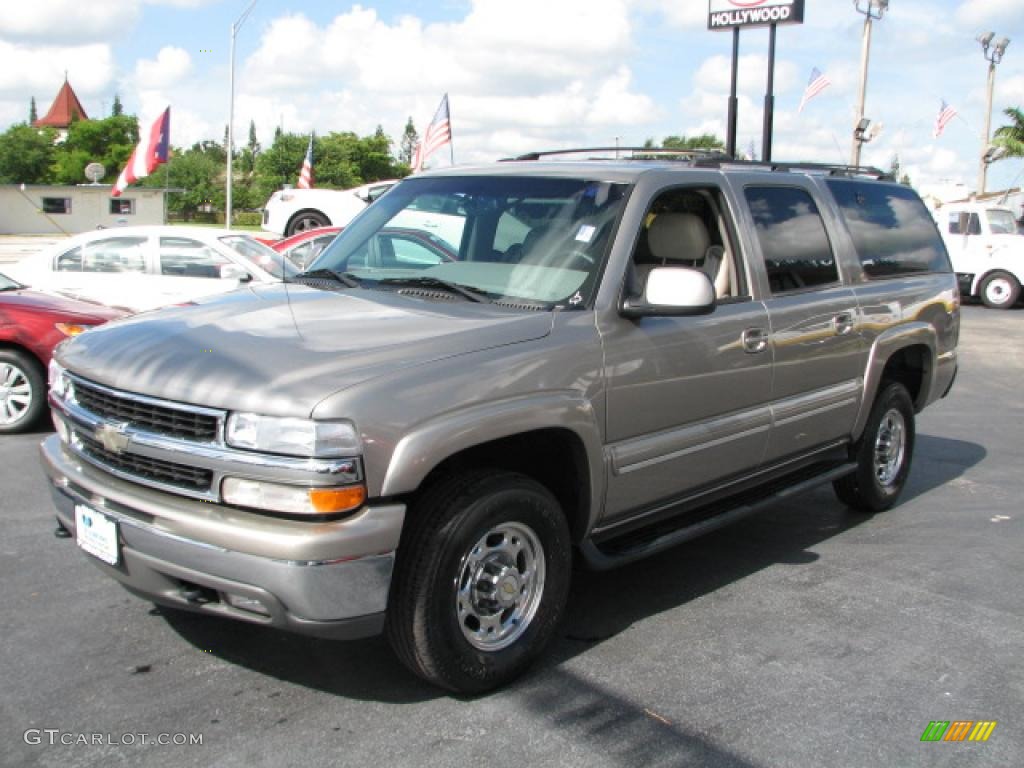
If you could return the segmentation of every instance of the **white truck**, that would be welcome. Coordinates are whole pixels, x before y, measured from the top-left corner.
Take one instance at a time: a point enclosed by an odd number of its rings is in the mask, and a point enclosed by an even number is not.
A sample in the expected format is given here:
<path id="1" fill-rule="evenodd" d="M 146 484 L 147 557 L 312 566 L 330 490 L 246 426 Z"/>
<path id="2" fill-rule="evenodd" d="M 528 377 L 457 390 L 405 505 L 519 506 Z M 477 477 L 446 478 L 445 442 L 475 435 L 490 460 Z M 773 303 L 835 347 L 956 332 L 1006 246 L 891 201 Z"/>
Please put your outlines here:
<path id="1" fill-rule="evenodd" d="M 933 214 L 949 253 L 953 268 L 957 275 L 962 296 L 980 298 L 985 305 L 992 308 L 1009 309 L 1018 301 L 1024 279 L 1024 234 L 1011 208 L 993 203 L 965 201 L 946 203 L 934 209 Z"/>

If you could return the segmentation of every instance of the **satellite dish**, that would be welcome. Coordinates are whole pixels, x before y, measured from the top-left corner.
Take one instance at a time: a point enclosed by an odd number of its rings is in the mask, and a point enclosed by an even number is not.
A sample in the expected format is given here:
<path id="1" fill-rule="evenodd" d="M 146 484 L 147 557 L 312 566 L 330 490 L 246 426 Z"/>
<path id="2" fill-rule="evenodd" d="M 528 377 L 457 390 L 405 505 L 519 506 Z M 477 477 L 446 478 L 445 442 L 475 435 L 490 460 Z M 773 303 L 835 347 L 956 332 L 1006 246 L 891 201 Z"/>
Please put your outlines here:
<path id="1" fill-rule="evenodd" d="M 97 184 L 103 177 L 106 171 L 103 165 L 99 163 L 94 162 L 88 164 L 85 169 L 85 175 L 93 184 Z"/>

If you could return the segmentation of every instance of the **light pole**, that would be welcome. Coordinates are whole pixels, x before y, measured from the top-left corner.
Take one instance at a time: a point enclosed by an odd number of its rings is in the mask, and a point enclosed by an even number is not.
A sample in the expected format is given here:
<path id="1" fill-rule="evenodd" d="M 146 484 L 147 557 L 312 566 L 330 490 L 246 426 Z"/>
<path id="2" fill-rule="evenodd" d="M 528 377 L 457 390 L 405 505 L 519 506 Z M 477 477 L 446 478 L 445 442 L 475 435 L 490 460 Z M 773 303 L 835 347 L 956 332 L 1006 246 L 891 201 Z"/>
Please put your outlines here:
<path id="1" fill-rule="evenodd" d="M 230 27 L 230 48 L 229 87 L 230 91 L 227 151 L 226 186 L 226 218 L 225 225 L 227 229 L 231 229 L 233 209 L 232 191 L 233 179 L 233 146 L 234 84 L 235 54 L 235 41 L 237 33 L 253 9 L 258 0 L 252 0 L 243 14 Z"/>
<path id="2" fill-rule="evenodd" d="M 873 20 L 881 20 L 889 6 L 889 0 L 853 0 L 854 8 L 865 16 L 862 40 L 862 53 L 859 96 L 856 115 L 854 122 L 854 135 L 851 153 L 851 166 L 860 166 L 862 144 L 864 143 L 863 132 L 858 136 L 856 127 L 861 126 L 864 119 L 864 115 L 870 47 Z"/>
<path id="3" fill-rule="evenodd" d="M 985 58 L 989 62 L 984 134 L 980 158 L 977 191 L 978 196 L 985 194 L 988 166 L 992 160 L 989 143 L 990 139 L 992 105 L 995 80 L 996 65 L 1000 63 L 1010 42 L 1008 38 L 1003 38 L 993 43 L 995 35 L 993 31 L 977 36 L 977 41 L 981 44 Z"/>

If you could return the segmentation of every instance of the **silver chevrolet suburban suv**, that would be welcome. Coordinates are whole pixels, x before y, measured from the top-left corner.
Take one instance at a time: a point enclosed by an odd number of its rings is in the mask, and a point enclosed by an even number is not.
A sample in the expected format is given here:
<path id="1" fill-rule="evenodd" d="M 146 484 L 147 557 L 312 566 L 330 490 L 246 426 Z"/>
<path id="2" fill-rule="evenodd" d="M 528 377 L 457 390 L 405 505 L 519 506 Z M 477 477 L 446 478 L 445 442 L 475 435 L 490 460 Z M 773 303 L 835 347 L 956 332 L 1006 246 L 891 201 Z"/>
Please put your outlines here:
<path id="1" fill-rule="evenodd" d="M 136 594 L 159 604 L 320 636 L 350 638 L 384 631 L 405 665 L 429 681 L 458 692 L 483 692 L 519 675 L 552 637 L 565 606 L 573 559 L 601 569 L 625 564 L 699 535 L 815 484 L 831 482 L 844 505 L 873 513 L 892 507 L 905 484 L 914 448 L 915 414 L 948 392 L 956 375 L 960 296 L 945 248 L 930 215 L 914 191 L 863 168 L 745 164 L 712 157 L 553 160 L 532 155 L 483 167 L 458 167 L 407 178 L 360 214 L 300 278 L 278 285 L 249 285 L 234 293 L 111 323 L 64 343 L 51 366 L 49 396 L 57 432 L 40 446 L 62 533 L 73 535 L 91 562 Z"/>

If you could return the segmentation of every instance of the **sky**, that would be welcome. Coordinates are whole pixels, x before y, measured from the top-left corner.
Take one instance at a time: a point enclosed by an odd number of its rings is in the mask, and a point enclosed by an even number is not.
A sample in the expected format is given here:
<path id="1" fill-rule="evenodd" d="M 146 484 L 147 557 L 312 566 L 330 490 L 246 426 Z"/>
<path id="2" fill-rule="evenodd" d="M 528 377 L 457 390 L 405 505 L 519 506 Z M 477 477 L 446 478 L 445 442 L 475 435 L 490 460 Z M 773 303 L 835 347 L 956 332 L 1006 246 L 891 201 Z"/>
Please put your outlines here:
<path id="1" fill-rule="evenodd" d="M 422 135 L 444 92 L 449 93 L 456 163 L 485 162 L 533 150 L 576 146 L 639 145 L 647 138 L 710 132 L 725 136 L 732 34 L 707 29 L 708 0 L 380 0 L 354 4 L 341 0 L 258 0 L 236 37 L 235 141 L 244 143 L 252 119 L 260 142 L 270 144 L 274 130 L 371 133 L 379 125 L 397 141 L 409 116 Z M 171 105 L 173 145 L 186 146 L 203 139 L 221 140 L 228 117 L 230 28 L 251 0 L 5 0 L 0 28 L 0 130 L 27 119 L 30 97 L 36 97 L 40 117 L 48 108 L 67 73 L 89 116 L 108 115 L 115 95 L 146 124 Z M 1004 108 L 1024 106 L 1024 0 L 891 0 L 889 13 L 874 24 L 865 115 L 884 128 L 864 149 L 862 162 L 887 168 L 896 154 L 918 189 L 947 182 L 975 186 L 984 125 L 987 65 L 975 36 L 989 30 L 1012 41 L 996 74 L 992 129 L 1005 123 Z M 848 163 L 860 66 L 863 19 L 850 0 L 806 0 L 805 23 L 778 27 L 773 159 Z M 760 154 L 768 43 L 766 29 L 743 30 L 740 43 L 738 148 Z M 988 190 L 1024 183 L 1024 159 L 1006 159 L 990 167 Z M 833 82 L 799 114 L 796 110 L 813 66 Z M 932 138 L 934 124 L 943 98 L 959 112 L 940 138 Z"/>

